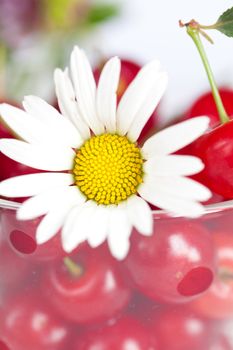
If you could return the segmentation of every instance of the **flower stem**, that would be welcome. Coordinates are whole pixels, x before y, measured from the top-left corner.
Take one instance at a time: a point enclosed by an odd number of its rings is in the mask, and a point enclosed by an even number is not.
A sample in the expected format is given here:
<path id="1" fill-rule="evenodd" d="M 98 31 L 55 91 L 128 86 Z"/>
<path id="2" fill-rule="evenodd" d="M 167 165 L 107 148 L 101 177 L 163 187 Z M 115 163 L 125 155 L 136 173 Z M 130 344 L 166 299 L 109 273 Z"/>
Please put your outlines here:
<path id="1" fill-rule="evenodd" d="M 83 271 L 82 267 L 74 262 L 71 258 L 67 257 L 66 256 L 63 260 L 64 263 L 66 267 L 70 273 L 73 277 L 80 277 L 82 275 Z"/>
<path id="2" fill-rule="evenodd" d="M 197 48 L 202 60 L 204 67 L 206 71 L 211 88 L 212 92 L 221 122 L 222 124 L 228 122 L 230 119 L 227 114 L 223 104 L 214 78 L 213 73 L 211 68 L 201 40 L 200 37 L 198 29 L 194 28 L 190 27 L 192 26 L 187 25 L 187 32 L 194 42 Z"/>

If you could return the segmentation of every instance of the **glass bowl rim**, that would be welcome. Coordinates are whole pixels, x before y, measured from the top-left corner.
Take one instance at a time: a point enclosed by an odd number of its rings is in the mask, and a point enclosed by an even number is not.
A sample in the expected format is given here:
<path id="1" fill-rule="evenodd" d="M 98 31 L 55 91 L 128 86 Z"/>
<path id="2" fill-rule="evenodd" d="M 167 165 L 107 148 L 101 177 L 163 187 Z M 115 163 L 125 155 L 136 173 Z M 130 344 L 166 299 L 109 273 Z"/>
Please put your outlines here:
<path id="1" fill-rule="evenodd" d="M 203 205 L 205 209 L 203 214 L 202 216 L 213 213 L 218 213 L 231 209 L 233 209 L 233 200 L 229 200 L 227 201 L 205 205 Z M 0 198 L 0 210 L 3 209 L 7 209 L 15 211 L 23 204 L 21 203 Z M 180 215 L 175 215 L 165 210 L 159 209 L 157 210 L 152 210 L 153 216 L 156 217 L 160 218 L 165 217 L 178 217 L 182 218 L 184 216 Z"/>

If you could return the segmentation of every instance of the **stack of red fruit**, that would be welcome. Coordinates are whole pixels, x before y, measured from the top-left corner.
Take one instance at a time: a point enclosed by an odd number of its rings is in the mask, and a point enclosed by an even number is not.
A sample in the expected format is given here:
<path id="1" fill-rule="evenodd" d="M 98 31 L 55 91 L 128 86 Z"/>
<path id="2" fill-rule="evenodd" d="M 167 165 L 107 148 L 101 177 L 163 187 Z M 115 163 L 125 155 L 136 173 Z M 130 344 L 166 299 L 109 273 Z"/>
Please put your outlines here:
<path id="1" fill-rule="evenodd" d="M 233 223 L 233 209 L 219 211 L 211 212 L 198 219 L 170 218 L 163 214 L 154 214 L 154 234 L 150 237 L 144 237 L 133 231 L 131 239 L 131 247 L 128 257 L 121 263 L 112 258 L 105 243 L 94 250 L 84 243 L 71 254 L 67 256 L 61 248 L 59 235 L 48 242 L 39 246 L 34 242 L 35 231 L 39 221 L 21 222 L 16 220 L 14 210 L 1 210 L 2 229 L 0 236 L 0 350 L 175 350 L 233 350 L 230 337 L 226 333 L 226 326 L 233 318 L 233 237 L 231 228 Z M 218 112 L 209 107 L 214 103 L 209 101 L 207 105 L 203 104 L 203 110 L 189 113 L 188 117 L 213 113 L 212 130 L 191 145 L 189 151 L 201 157 L 206 164 L 206 168 L 200 176 L 201 181 L 214 190 L 221 199 L 233 198 L 233 178 L 228 172 L 233 166 L 233 158 L 229 142 L 232 127 L 230 122 L 216 128 L 214 120 Z M 120 87 L 124 90 L 140 68 L 133 63 L 124 61 Z M 24 169 L 9 160 L 9 164 L 4 164 L 4 169 L 8 171 L 8 177 L 30 172 L 30 169 Z M 213 170 L 213 166 L 217 166 L 218 182 Z M 218 156 L 224 149 L 226 158 Z M 5 174 L 1 172 L 1 179 L 6 178 Z M 213 165 L 210 159 L 215 159 Z"/>
<path id="2" fill-rule="evenodd" d="M 22 222 L 16 220 L 14 211 L 6 210 L 2 212 L 2 230 L 0 248 L 0 272 L 1 278 L 0 301 L 0 339 L 8 350 L 95 350 L 216 350 L 232 350 L 229 339 L 224 333 L 224 324 L 233 318 L 233 237 L 228 225 L 232 223 L 233 210 L 219 213 L 210 213 L 199 219 L 192 220 L 181 218 L 160 217 L 155 215 L 155 233 L 150 237 L 144 237 L 135 232 L 132 236 L 130 253 L 122 263 L 112 258 L 105 243 L 94 250 L 85 243 L 68 256 L 61 249 L 59 236 L 40 246 L 35 245 L 34 236 L 38 221 Z"/>

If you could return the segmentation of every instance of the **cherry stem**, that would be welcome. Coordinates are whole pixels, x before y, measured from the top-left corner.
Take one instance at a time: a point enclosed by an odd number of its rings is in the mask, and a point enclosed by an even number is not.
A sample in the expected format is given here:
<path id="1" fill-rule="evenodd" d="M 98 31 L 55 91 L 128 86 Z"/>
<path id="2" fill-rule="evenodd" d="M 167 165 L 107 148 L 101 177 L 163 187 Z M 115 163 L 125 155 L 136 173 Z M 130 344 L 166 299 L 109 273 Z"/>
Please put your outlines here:
<path id="1" fill-rule="evenodd" d="M 230 269 L 226 268 L 220 268 L 218 274 L 221 280 L 225 281 L 230 280 L 232 280 L 233 278 L 233 273 Z"/>
<path id="2" fill-rule="evenodd" d="M 202 60 L 205 70 L 207 74 L 208 78 L 211 88 L 213 96 L 218 112 L 220 119 L 220 120 L 222 124 L 228 122 L 230 119 L 227 114 L 218 90 L 215 79 L 206 54 L 204 47 L 200 38 L 199 32 L 199 28 L 193 28 L 193 26 L 188 24 L 186 24 L 187 32 L 194 42 L 197 48 Z"/>
<path id="3" fill-rule="evenodd" d="M 82 275 L 83 271 L 82 267 L 74 262 L 71 258 L 67 257 L 66 256 L 63 260 L 64 263 L 71 275 L 75 277 L 80 277 Z"/>
<path id="4" fill-rule="evenodd" d="M 217 29 L 223 25 L 223 23 L 219 21 L 212 25 L 203 25 L 199 24 L 199 27 L 206 30 L 210 30 Z M 224 25 L 225 24 L 231 23 L 231 20 L 230 22 L 226 21 L 224 21 Z"/>

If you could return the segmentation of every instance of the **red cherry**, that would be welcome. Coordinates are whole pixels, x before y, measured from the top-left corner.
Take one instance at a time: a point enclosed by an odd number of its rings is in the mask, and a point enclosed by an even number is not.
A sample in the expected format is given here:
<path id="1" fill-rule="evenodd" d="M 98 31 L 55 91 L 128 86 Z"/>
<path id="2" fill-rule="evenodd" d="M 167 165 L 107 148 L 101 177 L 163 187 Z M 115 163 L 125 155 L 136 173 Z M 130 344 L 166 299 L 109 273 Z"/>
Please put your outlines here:
<path id="1" fill-rule="evenodd" d="M 134 317 L 135 317 L 139 318 L 141 322 L 145 325 L 146 325 L 150 324 L 152 316 L 156 313 L 154 312 L 159 312 L 164 306 L 163 304 L 159 304 L 159 303 L 144 296 L 143 294 L 135 292 L 128 306 L 128 313 Z"/>
<path id="2" fill-rule="evenodd" d="M 36 169 L 34 169 L 25 165 L 14 161 L 7 157 L 3 154 L 1 152 L 0 157 L 0 161 L 1 165 L 0 172 L 0 179 L 1 181 L 15 176 L 29 174 L 36 173 L 39 171 Z M 15 200 L 18 201 L 19 201 L 17 197 Z"/>
<path id="3" fill-rule="evenodd" d="M 110 323 L 103 328 L 96 331 L 92 331 L 88 333 L 85 333 L 82 337 L 78 338 L 72 350 L 92 350 L 96 349 L 101 350 L 158 350 L 154 337 L 150 337 L 149 333 L 139 321 L 129 316 L 124 316 L 123 318 L 117 321 Z"/>
<path id="4" fill-rule="evenodd" d="M 8 288 L 13 287 L 13 286 L 18 288 L 24 281 L 29 272 L 30 267 L 26 262 L 25 260 L 15 254 L 11 249 L 6 242 L 2 242 L 0 245 L 0 275 L 1 285 L 4 289 Z"/>
<path id="5" fill-rule="evenodd" d="M 18 255 L 26 259 L 33 260 L 31 261 L 45 262 L 63 257 L 65 253 L 62 248 L 61 243 L 60 235 L 58 234 L 44 244 L 39 245 L 36 243 L 35 236 L 37 227 L 40 222 L 40 218 L 34 220 L 26 221 L 21 221 L 16 219 L 16 215 L 15 211 L 9 210 L 5 210 L 2 215 L 2 226 L 6 237 L 11 247 L 15 252 Z"/>
<path id="6" fill-rule="evenodd" d="M 215 259 L 212 238 L 209 232 L 201 225 L 193 221 L 179 218 L 171 220 L 160 220 L 156 222 L 154 234 L 150 237 L 144 237 L 140 235 L 134 235 L 131 243 L 131 250 L 127 258 L 125 263 L 135 284 L 140 291 L 151 298 L 163 302 L 186 302 L 208 289 L 212 282 L 215 268 Z"/>
<path id="7" fill-rule="evenodd" d="M 226 337 L 227 336 L 221 335 L 220 335 L 217 340 L 213 341 L 213 342 L 208 349 L 209 350 L 232 350 L 232 347 L 230 343 Z"/>
<path id="8" fill-rule="evenodd" d="M 210 117 L 210 126 L 212 129 L 190 145 L 186 149 L 181 151 L 201 158 L 205 165 L 204 171 L 194 176 L 195 179 L 201 182 L 211 189 L 217 195 L 223 196 L 218 200 L 233 199 L 233 179 L 231 175 L 233 170 L 233 145 L 232 141 L 233 133 L 233 121 L 224 124 L 219 126 L 220 122 L 216 106 L 211 93 L 209 92 L 197 100 L 183 119 L 187 119 L 195 116 L 206 115 Z M 233 116 L 233 90 L 221 88 L 220 91 L 224 106 L 231 120 Z M 212 197 L 210 203 L 215 203 L 215 199 Z"/>
<path id="9" fill-rule="evenodd" d="M 224 197 L 216 193 L 215 194 L 212 190 L 212 194 L 211 198 L 204 202 L 201 203 L 204 205 L 208 205 L 222 202 L 224 201 Z M 196 180 L 198 177 L 199 176 L 196 176 Z M 195 175 L 194 178 L 195 180 Z"/>
<path id="10" fill-rule="evenodd" d="M 233 199 L 233 179 L 232 175 L 233 169 L 233 120 L 217 127 L 203 135 L 189 146 L 189 153 L 201 158 L 205 165 L 204 170 L 198 174 L 198 179 L 213 191 L 227 199 Z"/>
<path id="11" fill-rule="evenodd" d="M 6 343 L 0 340 L 0 350 L 9 350 L 9 348 L 6 344 Z"/>
<path id="12" fill-rule="evenodd" d="M 25 294 L 19 295 L 13 299 L 9 300 L 4 306 L 0 316 L 0 325 L 2 338 L 8 345 L 11 350 L 56 350 L 65 349 L 65 345 L 68 337 L 68 329 L 64 322 L 60 321 L 56 315 L 52 312 L 41 298 L 39 295 L 35 296 L 35 291 L 31 291 L 31 293 L 27 295 Z"/>
<path id="13" fill-rule="evenodd" d="M 2 122 L 0 125 L 0 138 L 12 138 L 13 136 L 11 132 L 10 134 L 10 131 Z"/>
<path id="14" fill-rule="evenodd" d="M 227 233 L 222 231 L 218 231 L 213 235 L 216 246 L 218 261 L 218 268 L 216 277 L 213 283 L 207 292 L 194 301 L 191 305 L 194 310 L 199 313 L 207 317 L 218 319 L 224 319 L 233 317 L 233 239 L 232 232 Z"/>
<path id="15" fill-rule="evenodd" d="M 141 66 L 135 62 L 131 60 L 128 60 L 124 59 L 122 60 L 121 61 L 121 72 L 119 84 L 117 92 L 118 97 L 118 101 L 120 100 L 127 88 L 136 76 L 141 68 Z"/>
<path id="16" fill-rule="evenodd" d="M 212 339 L 214 332 L 215 331 L 210 323 L 203 319 L 198 316 L 192 315 L 194 314 L 184 308 L 172 308 L 166 309 L 158 314 L 156 313 L 154 318 L 151 324 L 152 333 L 155 333 L 158 341 L 160 350 L 206 350 Z"/>
<path id="17" fill-rule="evenodd" d="M 215 102 L 214 101 L 213 96 L 211 91 L 209 91 L 198 98 L 186 113 L 184 117 L 182 119 L 184 120 L 199 116 L 204 115 L 208 116 L 210 119 L 210 127 L 215 127 L 220 124 L 219 123 L 219 117 Z M 219 91 L 224 106 L 228 115 L 233 117 L 233 90 L 226 88 L 220 88 Z"/>
<path id="18" fill-rule="evenodd" d="M 223 235 L 228 234 L 230 234 L 230 229 L 228 229 L 232 226 L 232 222 L 233 208 L 229 208 L 228 210 L 227 205 L 223 212 L 223 210 L 221 210 L 206 216 L 207 217 L 204 217 L 208 226 L 213 232 L 217 232 L 219 231 L 223 232 Z"/>
<path id="19" fill-rule="evenodd" d="M 114 316 L 126 307 L 131 296 L 131 292 L 120 273 L 117 265 L 111 257 L 104 254 L 102 249 L 94 250 L 88 247 L 84 247 L 71 257 L 77 271 L 71 271 L 72 268 L 67 267 L 67 262 L 60 261 L 55 264 L 51 265 L 46 269 L 44 278 L 41 285 L 42 289 L 45 293 L 53 306 L 65 317 L 78 323 L 86 323 L 102 321 Z"/>
<path id="20" fill-rule="evenodd" d="M 121 59 L 121 71 L 118 89 L 117 91 L 118 103 L 120 100 L 127 88 L 136 76 L 141 68 L 142 67 L 135 62 L 130 60 L 125 59 Z M 153 134 L 157 125 L 157 120 L 158 120 L 156 111 L 155 111 L 150 118 L 146 124 L 138 140 L 139 143 L 141 143 L 147 138 Z M 97 84 L 98 83 L 101 71 L 106 61 L 103 61 L 94 71 L 94 76 L 96 80 Z"/>

